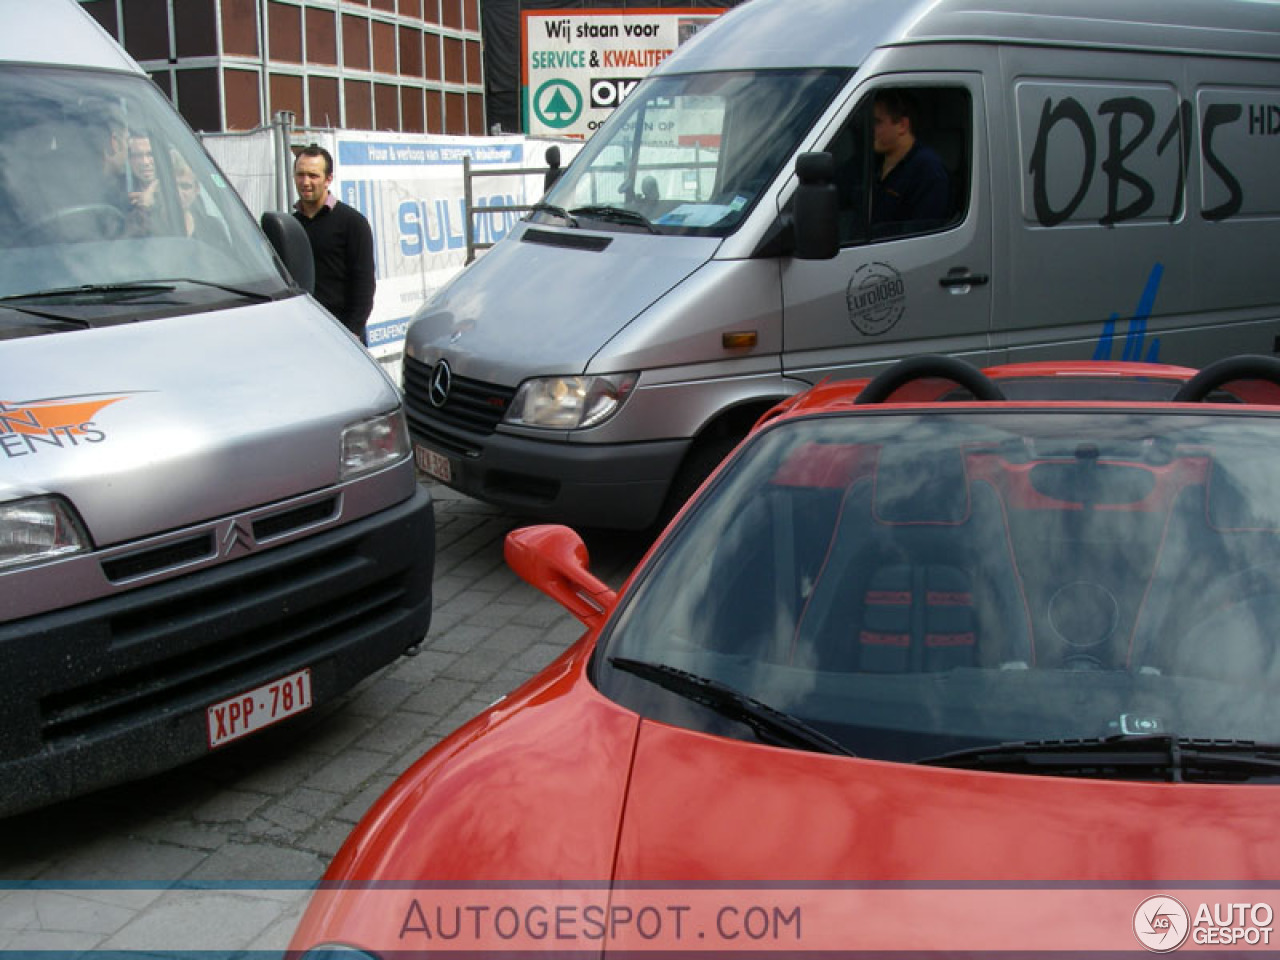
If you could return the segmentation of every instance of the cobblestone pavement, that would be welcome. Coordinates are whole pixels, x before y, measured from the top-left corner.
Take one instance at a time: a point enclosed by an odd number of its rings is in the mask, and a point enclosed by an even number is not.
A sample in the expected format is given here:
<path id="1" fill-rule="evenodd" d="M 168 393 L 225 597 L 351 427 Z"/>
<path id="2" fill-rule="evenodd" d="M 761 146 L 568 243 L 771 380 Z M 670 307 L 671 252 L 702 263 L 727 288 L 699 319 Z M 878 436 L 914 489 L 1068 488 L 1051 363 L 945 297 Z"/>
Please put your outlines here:
<path id="1" fill-rule="evenodd" d="M 432 484 L 438 522 L 433 624 L 417 656 L 403 657 L 356 687 L 341 703 L 291 728 L 267 732 L 241 745 L 171 772 L 0 822 L 0 949 L 162 949 L 176 930 L 183 932 L 185 949 L 277 949 L 284 946 L 308 885 L 315 883 L 353 825 L 400 773 L 432 745 L 547 664 L 582 633 L 581 625 L 558 605 L 517 578 L 502 561 L 502 541 L 507 532 L 525 521 Z M 648 544 L 639 535 L 586 534 L 594 574 L 619 587 Z"/>

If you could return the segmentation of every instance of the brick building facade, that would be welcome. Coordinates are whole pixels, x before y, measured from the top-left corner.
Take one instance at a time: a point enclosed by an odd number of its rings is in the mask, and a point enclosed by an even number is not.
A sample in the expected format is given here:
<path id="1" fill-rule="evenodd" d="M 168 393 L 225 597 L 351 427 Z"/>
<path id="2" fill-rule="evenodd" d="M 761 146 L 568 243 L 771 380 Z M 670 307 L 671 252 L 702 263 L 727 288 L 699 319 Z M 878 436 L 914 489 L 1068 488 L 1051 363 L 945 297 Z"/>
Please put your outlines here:
<path id="1" fill-rule="evenodd" d="M 194 129 L 215 132 L 250 129 L 265 124 L 278 110 L 292 111 L 298 126 L 478 135 L 486 132 L 479 0 L 81 0 L 84 8 L 116 38 L 165 91 Z"/>

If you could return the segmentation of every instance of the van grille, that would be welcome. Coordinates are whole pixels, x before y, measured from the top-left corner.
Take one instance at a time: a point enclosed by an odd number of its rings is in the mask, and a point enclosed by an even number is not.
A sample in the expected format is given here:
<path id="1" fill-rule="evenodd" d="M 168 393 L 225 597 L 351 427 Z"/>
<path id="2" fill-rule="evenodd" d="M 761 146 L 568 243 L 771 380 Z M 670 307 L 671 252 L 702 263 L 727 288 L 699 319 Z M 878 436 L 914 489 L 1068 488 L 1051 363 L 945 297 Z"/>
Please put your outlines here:
<path id="1" fill-rule="evenodd" d="M 214 556 L 214 539 L 212 533 L 203 533 L 186 539 L 104 561 L 100 564 L 107 579 L 114 583 L 133 579 Z"/>
<path id="2" fill-rule="evenodd" d="M 208 690 L 244 688 L 275 663 L 280 672 L 321 659 L 355 633 L 363 635 L 394 624 L 412 602 L 401 570 L 374 570 L 370 559 L 361 555 L 359 542 L 351 542 L 265 569 L 254 577 L 210 582 L 203 590 L 176 590 L 171 600 L 117 615 L 107 622 L 110 646 L 126 657 L 139 650 L 138 667 L 42 698 L 40 734 L 46 745 L 107 731 L 139 717 L 179 709 Z M 154 659 L 141 652 L 167 649 L 177 652 Z M 188 638 L 199 635 L 204 642 L 192 649 Z M 379 575 L 370 583 L 371 571 Z"/>
<path id="3" fill-rule="evenodd" d="M 216 546 L 213 534 L 206 532 L 177 541 L 124 554 L 119 554 L 101 563 L 104 575 L 114 584 L 136 579 L 216 556 Z M 338 508 L 338 497 L 330 496 L 321 500 L 257 517 L 252 524 L 254 539 L 261 543 L 331 519 L 335 516 Z"/>
<path id="4" fill-rule="evenodd" d="M 412 422 L 437 421 L 445 425 L 483 436 L 492 434 L 510 405 L 515 393 L 511 388 L 453 375 L 448 399 L 442 408 L 433 407 L 428 400 L 429 382 L 432 366 L 405 356 L 403 364 L 404 399 Z"/>

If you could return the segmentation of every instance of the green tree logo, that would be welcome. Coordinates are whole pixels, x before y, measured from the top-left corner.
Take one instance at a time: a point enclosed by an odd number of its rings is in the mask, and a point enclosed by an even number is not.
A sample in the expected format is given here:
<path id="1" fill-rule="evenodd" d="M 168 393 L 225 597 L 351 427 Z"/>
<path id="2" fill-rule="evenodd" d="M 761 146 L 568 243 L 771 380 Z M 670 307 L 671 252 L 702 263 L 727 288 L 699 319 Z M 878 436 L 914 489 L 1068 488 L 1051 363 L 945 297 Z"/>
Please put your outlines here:
<path id="1" fill-rule="evenodd" d="M 572 125 L 582 114 L 584 99 L 577 87 L 567 81 L 560 79 L 552 79 L 541 85 L 537 90 L 533 99 L 534 111 L 539 121 L 550 128 L 561 129 Z"/>

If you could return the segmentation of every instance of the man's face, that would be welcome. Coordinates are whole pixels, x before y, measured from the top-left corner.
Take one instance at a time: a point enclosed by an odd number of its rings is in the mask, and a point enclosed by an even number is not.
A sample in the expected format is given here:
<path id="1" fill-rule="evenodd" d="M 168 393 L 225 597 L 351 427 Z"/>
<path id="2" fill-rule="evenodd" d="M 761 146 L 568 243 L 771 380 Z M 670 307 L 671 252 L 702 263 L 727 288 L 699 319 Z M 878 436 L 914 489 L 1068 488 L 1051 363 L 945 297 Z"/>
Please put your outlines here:
<path id="1" fill-rule="evenodd" d="M 154 158 L 150 141 L 148 137 L 132 137 L 129 141 L 129 160 L 134 176 L 144 184 L 148 184 L 156 180 L 156 171 Z"/>
<path id="2" fill-rule="evenodd" d="M 873 149 L 878 154 L 891 154 L 898 148 L 908 129 L 908 120 L 904 117 L 894 120 L 885 106 L 877 102 L 873 107 Z"/>
<path id="3" fill-rule="evenodd" d="M 325 162 L 323 157 L 302 155 L 296 159 L 294 169 L 294 181 L 299 198 L 305 206 L 316 206 L 323 202 L 333 176 L 325 173 Z"/>

